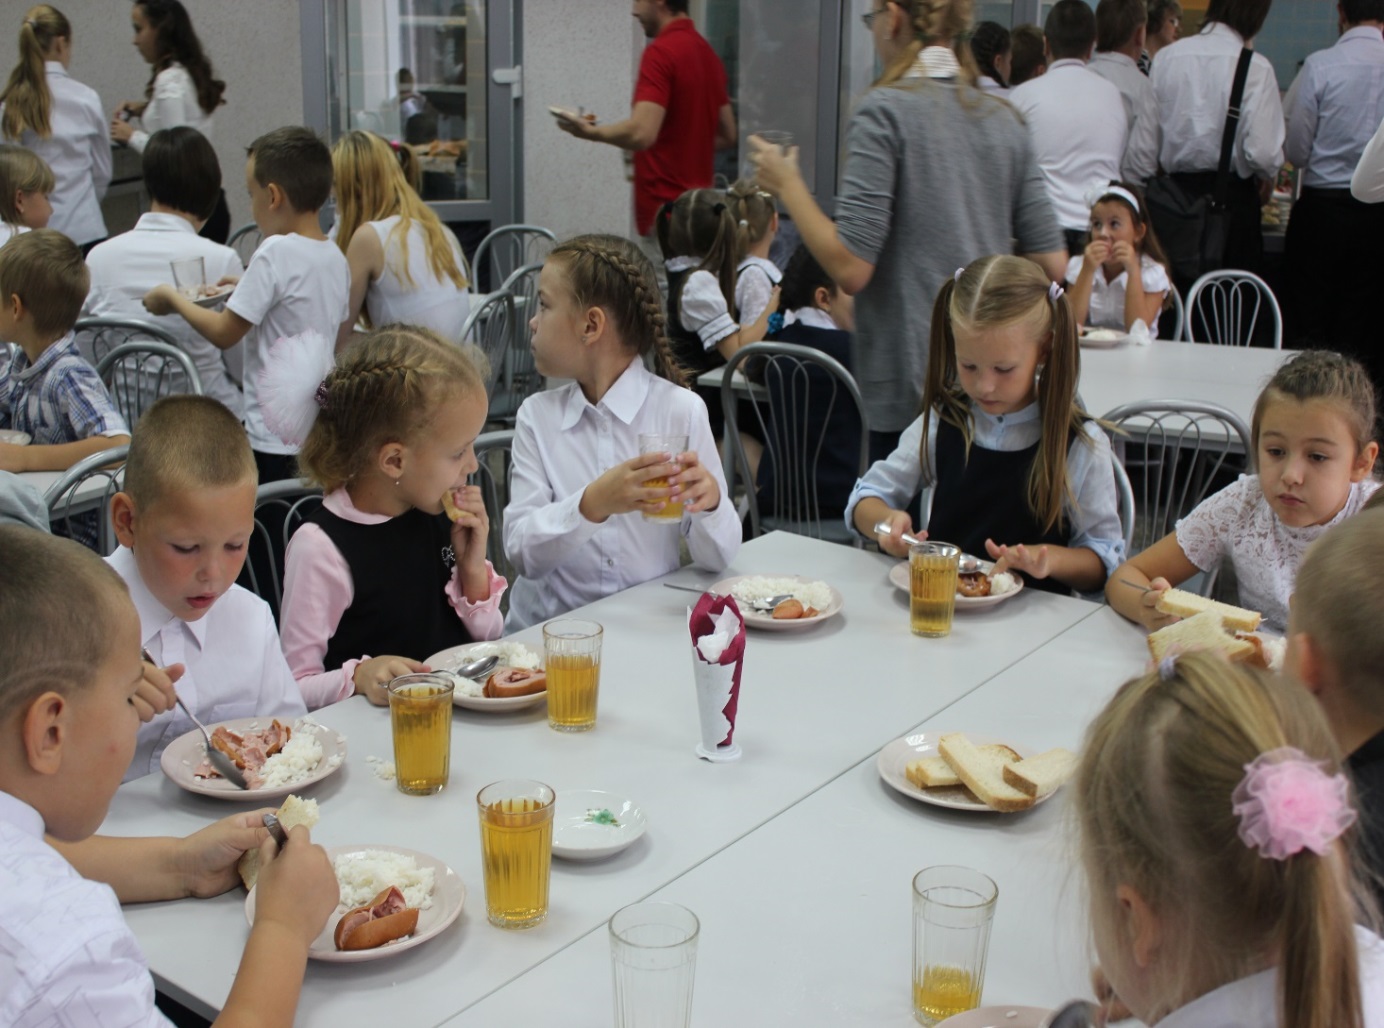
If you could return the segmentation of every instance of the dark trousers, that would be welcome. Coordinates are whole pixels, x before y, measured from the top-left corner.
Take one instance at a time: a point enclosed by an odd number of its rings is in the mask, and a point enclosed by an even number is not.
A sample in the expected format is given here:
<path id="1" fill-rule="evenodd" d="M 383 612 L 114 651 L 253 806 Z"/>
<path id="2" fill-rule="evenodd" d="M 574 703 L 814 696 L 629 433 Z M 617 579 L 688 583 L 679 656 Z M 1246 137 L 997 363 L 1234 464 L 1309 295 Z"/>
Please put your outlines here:
<path id="1" fill-rule="evenodd" d="M 1261 276 L 1263 272 L 1263 238 L 1261 226 L 1261 208 L 1257 184 L 1254 179 L 1243 179 L 1231 173 L 1227 196 L 1227 202 L 1230 212 L 1230 222 L 1224 259 L 1221 268 L 1247 270 Z M 1194 195 L 1202 194 L 1211 195 L 1215 190 L 1216 172 L 1174 173 L 1171 177 L 1186 190 Z M 1185 298 L 1194 281 L 1175 277 L 1175 284 Z"/>

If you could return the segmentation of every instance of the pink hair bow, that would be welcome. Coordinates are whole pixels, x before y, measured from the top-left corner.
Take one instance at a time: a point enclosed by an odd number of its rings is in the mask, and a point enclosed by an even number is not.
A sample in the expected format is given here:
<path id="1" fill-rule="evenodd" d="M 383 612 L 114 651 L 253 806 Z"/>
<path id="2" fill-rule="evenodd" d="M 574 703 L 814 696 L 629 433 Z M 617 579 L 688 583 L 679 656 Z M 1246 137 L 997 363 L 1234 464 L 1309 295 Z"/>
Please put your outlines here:
<path id="1" fill-rule="evenodd" d="M 1232 795 L 1233 811 L 1240 821 L 1239 836 L 1244 843 L 1269 859 L 1284 860 L 1307 848 L 1321 856 L 1356 819 L 1356 812 L 1350 807 L 1348 783 L 1342 774 L 1328 775 L 1324 769 L 1324 762 L 1312 760 L 1297 748 L 1283 747 L 1262 754 L 1245 767 L 1246 774 Z"/>

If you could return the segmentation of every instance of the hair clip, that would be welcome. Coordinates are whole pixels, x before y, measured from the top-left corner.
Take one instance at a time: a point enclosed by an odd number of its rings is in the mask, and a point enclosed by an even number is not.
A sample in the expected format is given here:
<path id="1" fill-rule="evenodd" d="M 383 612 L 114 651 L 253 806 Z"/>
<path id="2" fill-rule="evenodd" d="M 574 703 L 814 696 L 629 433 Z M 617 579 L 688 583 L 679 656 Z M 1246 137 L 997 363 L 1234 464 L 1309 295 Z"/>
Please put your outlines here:
<path id="1" fill-rule="evenodd" d="M 1157 668 L 1160 680 L 1166 683 L 1172 681 L 1176 675 L 1176 654 L 1168 654 L 1161 659 L 1158 663 Z"/>
<path id="2" fill-rule="evenodd" d="M 783 330 L 785 319 L 783 314 L 779 312 L 775 312 L 769 316 L 767 328 L 767 333 L 771 335 L 776 334 Z"/>
<path id="3" fill-rule="evenodd" d="M 965 267 L 958 267 L 954 274 L 954 282 L 958 282 L 962 276 L 965 270 Z"/>
<path id="4" fill-rule="evenodd" d="M 1055 303 L 1065 292 L 1064 287 L 1054 281 L 1049 283 L 1048 293 L 1048 297 L 1051 302 Z"/>
<path id="5" fill-rule="evenodd" d="M 748 228 L 749 224 L 746 219 L 740 219 L 738 223 L 739 227 Z"/>
<path id="6" fill-rule="evenodd" d="M 1358 818 L 1349 801 L 1349 786 L 1343 774 L 1327 775 L 1322 762 L 1313 760 L 1295 747 L 1282 747 L 1262 754 L 1245 767 L 1246 774 L 1232 794 L 1233 810 L 1240 823 L 1238 833 L 1241 841 L 1267 859 L 1285 860 L 1307 848 L 1319 856 L 1327 853 L 1332 843 Z"/>
<path id="7" fill-rule="evenodd" d="M 325 411 L 329 409 L 329 389 L 326 381 L 324 379 L 316 388 L 314 395 L 314 400 L 319 408 Z"/>

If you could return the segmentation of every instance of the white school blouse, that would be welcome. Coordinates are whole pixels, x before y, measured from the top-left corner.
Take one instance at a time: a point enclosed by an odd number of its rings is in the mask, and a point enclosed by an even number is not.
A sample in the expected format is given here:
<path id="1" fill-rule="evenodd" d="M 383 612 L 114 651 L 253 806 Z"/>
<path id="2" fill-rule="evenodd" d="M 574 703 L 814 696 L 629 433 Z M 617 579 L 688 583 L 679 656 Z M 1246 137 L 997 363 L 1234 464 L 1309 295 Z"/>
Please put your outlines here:
<path id="1" fill-rule="evenodd" d="M 1124 270 L 1112 280 L 1107 281 L 1103 269 L 1098 267 L 1094 273 L 1086 324 L 1095 327 L 1107 327 L 1125 331 L 1125 302 L 1129 271 Z M 1149 255 L 1141 254 L 1141 283 L 1146 294 L 1167 293 L 1171 285 L 1166 269 Z M 1066 272 L 1066 280 L 1069 286 L 1076 282 L 1082 267 L 1083 255 L 1070 257 Z M 1148 328 L 1152 336 L 1158 338 L 1158 318 Z"/>
<path id="2" fill-rule="evenodd" d="M 430 266 L 424 226 L 413 221 L 405 237 L 394 231 L 401 218 L 395 216 L 366 223 L 376 232 L 384 252 L 384 271 L 368 288 L 365 301 L 371 324 L 377 327 L 397 323 L 428 328 L 450 341 L 459 342 L 469 310 L 469 292 L 465 286 L 458 287 L 450 279 L 436 276 Z M 449 230 L 445 230 L 451 244 L 453 256 L 464 275 L 465 264 L 459 246 Z M 410 282 L 402 276 L 405 253 Z"/>
<path id="3" fill-rule="evenodd" d="M 271 610 L 263 600 L 237 585 L 232 585 L 198 621 L 186 622 L 172 615 L 153 595 L 142 580 L 132 550 L 122 546 L 105 559 L 126 583 L 140 619 L 141 643 L 161 668 L 179 662 L 187 668 L 175 691 L 205 725 L 242 717 L 295 718 L 307 713 L 302 694 L 284 658 Z M 140 725 L 135 755 L 123 779 L 128 781 L 156 771 L 164 749 L 178 737 L 197 728 L 179 707 Z"/>
<path id="4" fill-rule="evenodd" d="M 84 879 L 66 859 L 44 841 L 44 820 L 37 810 L 8 793 L 0 792 L 0 941 L 0 1023 L 10 1028 L 163 1028 L 172 1024 L 154 1007 L 154 985 L 144 955 L 124 919 L 116 894 L 108 885 Z"/>
<path id="5" fill-rule="evenodd" d="M 194 128 L 211 141 L 213 131 L 213 115 L 204 111 L 200 106 L 195 85 L 189 72 L 175 61 L 155 76 L 153 92 L 128 143 L 131 148 L 142 154 L 150 136 L 161 129 L 183 126 Z"/>
<path id="6" fill-rule="evenodd" d="M 47 227 L 62 232 L 80 246 L 104 237 L 108 234 L 99 204 L 112 177 L 112 161 L 108 122 L 99 97 L 94 90 L 72 78 L 60 62 L 48 61 L 45 66 L 47 84 L 53 100 L 50 116 L 51 135 L 42 139 L 29 128 L 22 132 L 18 142 L 41 157 L 53 171 L 56 186 L 50 195 L 53 211 Z"/>
<path id="7" fill-rule="evenodd" d="M 770 301 L 773 288 L 781 283 L 782 273 L 770 260 L 752 255 L 744 258 L 738 265 L 735 292 L 735 301 L 740 325 L 753 324 L 761 315 Z"/>
<path id="8" fill-rule="evenodd" d="M 703 400 L 694 392 L 655 376 L 636 357 L 596 405 L 589 402 L 576 382 L 525 399 L 517 415 L 511 500 L 504 513 L 504 549 L 517 570 L 506 627 L 513 632 L 679 568 L 680 539 L 685 539 L 695 565 L 713 573 L 724 569 L 738 552 L 743 531 L 727 489 Z M 716 509 L 687 515 L 678 526 L 644 520 L 639 512 L 613 515 L 600 525 L 586 520 L 578 508 L 586 487 L 609 469 L 638 455 L 639 434 L 688 434 L 690 445 L 720 487 L 721 499 Z"/>

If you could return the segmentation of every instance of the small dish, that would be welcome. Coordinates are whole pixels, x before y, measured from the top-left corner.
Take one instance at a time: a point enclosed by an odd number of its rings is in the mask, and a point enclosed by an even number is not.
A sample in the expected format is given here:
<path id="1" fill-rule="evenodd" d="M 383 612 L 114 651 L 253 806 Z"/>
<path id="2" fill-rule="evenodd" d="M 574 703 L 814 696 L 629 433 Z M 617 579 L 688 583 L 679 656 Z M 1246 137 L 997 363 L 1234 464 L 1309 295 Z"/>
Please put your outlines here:
<path id="1" fill-rule="evenodd" d="M 956 597 L 956 611 L 971 611 L 991 607 L 1003 602 L 1021 593 L 1024 587 L 1024 579 L 1020 574 L 1008 573 L 1017 583 L 1018 587 L 1007 593 L 978 597 L 967 597 L 958 593 Z M 889 573 L 889 580 L 899 590 L 909 594 L 911 589 L 909 565 L 906 560 L 893 566 Z M 994 562 L 982 560 L 979 568 L 988 575 L 993 570 Z"/>
<path id="2" fill-rule="evenodd" d="M 1111 349 L 1127 344 L 1130 340 L 1130 336 L 1126 333 L 1114 329 L 1092 328 L 1082 329 L 1079 338 L 1080 346 L 1092 349 Z"/>
<path id="3" fill-rule="evenodd" d="M 464 680 L 454 675 L 456 683 L 452 698 L 454 706 L 477 711 L 497 713 L 528 708 L 546 700 L 546 690 L 522 696 L 497 698 L 464 695 L 460 690 Z M 427 658 L 425 663 L 435 671 L 451 671 L 472 658 L 498 653 L 497 642 L 463 644 L 438 652 Z M 542 654 L 525 644 L 519 644 L 539 658 L 541 667 Z M 501 665 L 505 661 L 501 655 Z"/>
<path id="4" fill-rule="evenodd" d="M 163 773 L 176 785 L 189 792 L 218 799 L 259 803 L 266 800 L 285 797 L 291 793 L 298 793 L 338 771 L 344 763 L 347 750 L 345 736 L 320 724 L 313 728 L 323 748 L 323 756 L 309 776 L 292 784 L 270 788 L 242 789 L 221 778 L 197 778 L 193 772 L 205 757 L 205 741 L 200 731 L 195 728 L 176 739 L 161 753 L 160 764 Z M 209 732 L 220 726 L 237 733 L 264 728 L 273 720 L 269 716 L 235 719 L 207 725 Z M 296 731 L 307 730 L 294 727 Z"/>
<path id="5" fill-rule="evenodd" d="M 594 861 L 614 855 L 631 845 L 646 832 L 647 819 L 643 811 L 629 799 L 610 792 L 595 790 L 566 790 L 557 792 L 554 813 L 552 851 L 554 856 L 573 861 Z M 616 823 L 606 822 L 602 815 L 608 813 Z"/>
<path id="6" fill-rule="evenodd" d="M 329 917 L 323 930 L 309 947 L 308 958 L 325 962 L 355 963 L 387 958 L 422 944 L 442 932 L 460 916 L 467 891 L 459 876 L 443 862 L 427 854 L 397 846 L 357 844 L 326 848 L 327 856 L 333 860 L 339 856 L 363 850 L 381 850 L 412 857 L 420 867 L 433 867 L 435 876 L 431 907 L 420 911 L 416 932 L 409 936 L 373 949 L 348 951 L 336 950 L 334 939 L 335 927 L 348 908 L 340 904 Z M 247 921 L 253 925 L 256 902 L 256 889 L 251 889 L 244 902 Z"/>
<path id="7" fill-rule="evenodd" d="M 771 612 L 754 610 L 748 604 L 737 599 L 737 605 L 743 616 L 747 627 L 772 631 L 790 631 L 807 629 L 839 614 L 844 606 L 844 600 L 840 592 L 828 583 L 824 583 L 830 592 L 831 598 L 830 603 L 814 617 L 785 620 L 774 620 Z M 771 573 L 756 575 L 745 575 L 724 579 L 713 584 L 708 591 L 720 595 L 733 595 L 732 589 L 745 579 L 758 578 L 788 579 L 803 583 L 810 583 L 822 580 L 801 575 Z"/>
<path id="8" fill-rule="evenodd" d="M 0 443 L 19 446 L 28 445 L 32 439 L 31 434 L 17 430 L 0 430 Z"/>
<path id="9" fill-rule="evenodd" d="M 194 298 L 191 302 L 200 307 L 208 309 L 214 309 L 222 305 L 234 291 L 236 285 L 229 285 L 222 287 L 209 286 L 204 288 L 216 290 Z"/>
<path id="10" fill-rule="evenodd" d="M 1008 1006 L 987 1006 L 957 1014 L 938 1023 L 934 1028 L 1042 1028 L 1054 1011 L 1041 1008 Z"/>
<path id="11" fill-rule="evenodd" d="M 938 743 L 942 735 L 950 733 L 933 731 L 916 733 L 889 743 L 880 752 L 876 760 L 878 774 L 888 785 L 909 798 L 933 805 L 959 810 L 993 813 L 1000 813 L 982 802 L 963 786 L 940 787 L 928 789 L 919 788 L 907 779 L 906 768 L 911 761 L 939 756 Z M 1024 759 L 1037 754 L 1033 749 L 1007 740 L 968 732 L 967 737 L 977 746 L 999 743 L 1009 746 Z M 1034 807 L 1055 795 L 1055 791 L 1035 801 Z"/>

